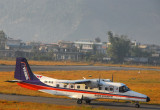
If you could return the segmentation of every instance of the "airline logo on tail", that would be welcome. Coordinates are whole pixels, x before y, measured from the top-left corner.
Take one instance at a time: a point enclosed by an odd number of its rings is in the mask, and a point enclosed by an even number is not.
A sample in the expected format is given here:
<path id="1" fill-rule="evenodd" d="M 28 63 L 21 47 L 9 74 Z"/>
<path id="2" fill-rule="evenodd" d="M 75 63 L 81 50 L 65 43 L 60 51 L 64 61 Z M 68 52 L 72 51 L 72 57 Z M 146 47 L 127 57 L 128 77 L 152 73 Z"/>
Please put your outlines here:
<path id="1" fill-rule="evenodd" d="M 27 68 L 23 67 L 23 70 L 26 80 L 29 80 L 28 74 L 26 69 Z"/>
<path id="2" fill-rule="evenodd" d="M 25 75 L 26 80 L 30 80 L 29 72 L 28 71 L 25 63 L 23 62 L 21 62 L 23 67 L 24 77 Z"/>

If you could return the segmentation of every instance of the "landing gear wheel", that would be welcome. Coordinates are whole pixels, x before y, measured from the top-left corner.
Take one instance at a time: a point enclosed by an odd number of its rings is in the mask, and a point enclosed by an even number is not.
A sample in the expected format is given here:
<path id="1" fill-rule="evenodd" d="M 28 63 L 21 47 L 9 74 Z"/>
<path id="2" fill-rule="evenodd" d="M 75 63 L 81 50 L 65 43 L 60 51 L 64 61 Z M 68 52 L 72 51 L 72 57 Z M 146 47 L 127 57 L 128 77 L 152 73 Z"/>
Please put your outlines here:
<path id="1" fill-rule="evenodd" d="M 82 104 L 82 100 L 78 99 L 77 102 L 77 104 Z"/>
<path id="2" fill-rule="evenodd" d="M 91 100 L 86 100 L 86 104 L 90 104 Z"/>
<path id="3" fill-rule="evenodd" d="M 141 106 L 139 104 L 135 104 L 135 107 L 138 108 Z"/>

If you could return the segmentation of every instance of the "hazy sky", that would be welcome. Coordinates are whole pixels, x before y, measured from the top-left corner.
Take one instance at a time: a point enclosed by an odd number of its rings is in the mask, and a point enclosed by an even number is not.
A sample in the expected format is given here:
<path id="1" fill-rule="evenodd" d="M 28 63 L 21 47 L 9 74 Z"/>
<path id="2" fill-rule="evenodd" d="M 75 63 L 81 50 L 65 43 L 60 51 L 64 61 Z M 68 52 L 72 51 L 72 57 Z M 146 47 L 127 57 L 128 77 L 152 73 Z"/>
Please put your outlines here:
<path id="1" fill-rule="evenodd" d="M 0 30 L 4 30 L 4 31 L 8 36 L 16 39 L 20 39 L 24 41 L 39 41 L 51 43 L 52 42 L 56 42 L 59 40 L 73 41 L 76 40 L 92 40 L 96 37 L 100 37 L 102 41 L 108 41 L 106 33 L 110 30 L 117 34 L 122 34 L 127 35 L 131 40 L 135 40 L 145 44 L 156 44 L 160 45 L 160 0 L 0 0 Z"/>

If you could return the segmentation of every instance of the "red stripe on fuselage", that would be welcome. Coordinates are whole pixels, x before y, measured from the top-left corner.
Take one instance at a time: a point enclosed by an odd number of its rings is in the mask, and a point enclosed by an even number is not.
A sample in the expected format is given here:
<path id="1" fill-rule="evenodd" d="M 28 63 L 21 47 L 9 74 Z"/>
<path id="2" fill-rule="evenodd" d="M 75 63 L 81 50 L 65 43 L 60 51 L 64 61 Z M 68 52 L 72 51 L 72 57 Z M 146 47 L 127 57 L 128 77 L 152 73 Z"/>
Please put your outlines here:
<path id="1" fill-rule="evenodd" d="M 82 91 L 70 89 L 56 88 L 52 87 L 54 88 L 50 87 L 48 87 L 37 85 L 26 83 L 22 82 L 20 83 L 16 83 L 22 87 L 33 90 L 39 90 L 43 89 L 52 90 L 62 91 L 71 92 L 81 93 L 92 94 L 101 95 L 112 96 L 121 97 L 132 98 L 143 99 L 147 99 L 145 98 L 137 97 L 127 96 L 112 94 L 102 93 L 98 92 L 100 93 L 86 91 Z"/>

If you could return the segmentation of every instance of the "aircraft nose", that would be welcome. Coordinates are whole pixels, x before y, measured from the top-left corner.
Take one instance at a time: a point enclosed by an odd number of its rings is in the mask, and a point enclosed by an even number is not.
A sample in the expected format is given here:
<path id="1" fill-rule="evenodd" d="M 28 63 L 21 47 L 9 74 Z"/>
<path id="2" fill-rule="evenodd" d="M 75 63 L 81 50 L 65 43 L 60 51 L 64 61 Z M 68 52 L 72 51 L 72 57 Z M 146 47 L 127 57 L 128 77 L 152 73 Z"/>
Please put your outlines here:
<path id="1" fill-rule="evenodd" d="M 149 96 L 148 98 L 147 96 L 146 102 L 149 102 L 150 100 Z"/>

